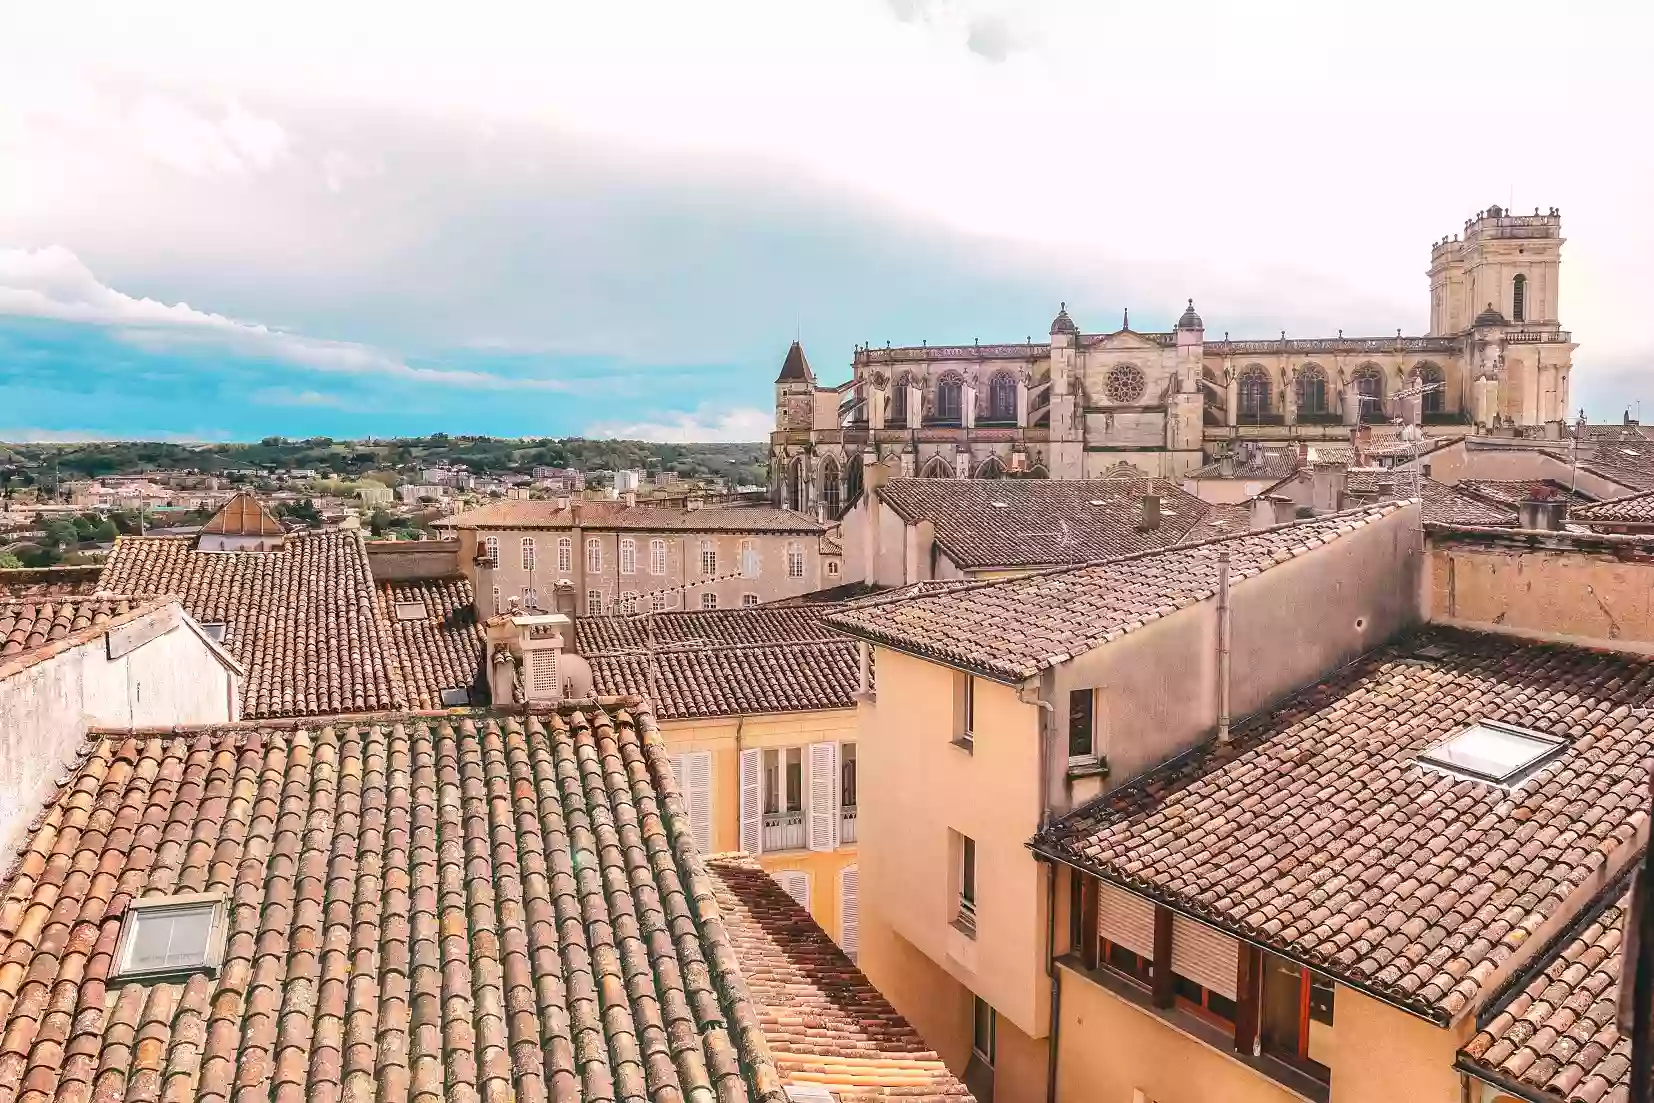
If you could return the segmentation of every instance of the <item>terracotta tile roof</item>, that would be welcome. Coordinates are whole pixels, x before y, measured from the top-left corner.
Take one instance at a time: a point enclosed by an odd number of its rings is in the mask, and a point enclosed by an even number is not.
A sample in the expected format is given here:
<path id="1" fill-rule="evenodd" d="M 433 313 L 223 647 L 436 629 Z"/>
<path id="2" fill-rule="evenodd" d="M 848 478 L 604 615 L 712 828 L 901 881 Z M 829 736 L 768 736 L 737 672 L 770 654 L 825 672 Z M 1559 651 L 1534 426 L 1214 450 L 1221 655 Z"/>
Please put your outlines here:
<path id="1" fill-rule="evenodd" d="M 255 496 L 246 492 L 237 492 L 200 528 L 203 534 L 241 536 L 281 536 L 286 531 Z"/>
<path id="2" fill-rule="evenodd" d="M 1402 483 L 1403 473 L 1395 469 L 1366 467 L 1360 468 L 1351 467 L 1346 470 L 1346 492 L 1352 495 L 1368 496 L 1385 495 L 1394 495 Z"/>
<path id="3" fill-rule="evenodd" d="M 1654 759 L 1654 720 L 1639 714 L 1654 689 L 1654 660 L 1440 628 L 1406 636 L 1237 726 L 1230 744 L 1208 743 L 1056 822 L 1033 843 L 1035 849 L 1140 892 L 1444 1024 L 1484 1002 L 1552 917 L 1613 876 L 1647 822 L 1649 765 Z M 1564 738 L 1566 749 L 1513 790 L 1421 767 L 1417 754 L 1477 720 L 1500 721 Z"/>
<path id="4" fill-rule="evenodd" d="M 915 1103 L 970 1100 L 971 1096 L 924 1041 L 799 905 L 749 857 L 717 856 L 708 861 L 714 892 L 777 1067 L 787 1085 L 822 1085 L 844 1103 L 891 1099 Z"/>
<path id="5" fill-rule="evenodd" d="M 858 647 L 854 640 L 842 638 L 746 647 L 683 647 L 655 652 L 655 694 L 650 693 L 649 658 L 640 652 L 587 654 L 598 694 L 649 696 L 660 719 L 669 719 L 854 708 L 859 679 Z"/>
<path id="6" fill-rule="evenodd" d="M 688 644 L 701 647 L 766 645 L 787 642 L 842 638 L 842 634 L 824 624 L 822 618 L 844 606 L 841 602 L 801 605 L 770 605 L 714 610 L 696 610 L 635 616 L 578 617 L 575 626 L 575 648 L 581 655 L 646 647 L 651 625 L 656 646 Z"/>
<path id="7" fill-rule="evenodd" d="M 1616 1030 L 1616 1010 L 1619 997 L 1622 951 L 1629 905 L 1629 885 L 1615 883 L 1598 906 L 1587 910 L 1571 928 L 1547 947 L 1532 976 L 1496 1006 L 1486 1024 L 1459 1053 L 1459 1067 L 1515 1084 L 1562 1103 L 1625 1103 L 1630 1088 L 1631 1040 Z"/>
<path id="8" fill-rule="evenodd" d="M 1209 507 L 1167 480 L 971 480 L 915 478 L 890 480 L 877 490 L 881 500 L 909 523 L 933 522 L 937 544 L 956 565 L 968 569 L 1037 566 L 1086 562 L 1173 545 L 1207 514 Z M 1141 527 L 1141 500 L 1150 485 L 1161 498 L 1161 524 L 1150 531 Z"/>
<path id="9" fill-rule="evenodd" d="M 644 734 L 612 703 L 529 717 L 405 715 L 100 736 L 42 816 L 0 900 L 0 1103 L 137 1099 L 324 1101 L 367 1098 L 440 1100 L 783 1102 L 782 1088 L 703 860 L 697 852 L 658 734 Z M 124 913 L 132 900 L 204 891 L 228 898 L 228 931 L 221 969 L 172 982 L 124 983 L 110 973 Z"/>
<path id="10" fill-rule="evenodd" d="M 470 692 L 469 704 L 487 704 L 488 692 L 483 667 L 485 632 L 476 615 L 470 581 L 464 577 L 378 583 L 379 611 L 388 626 L 394 650 L 393 654 L 412 708 L 433 709 L 443 708 L 442 690 L 464 687 Z M 404 606 L 410 613 L 417 604 L 424 612 L 416 619 L 404 619 L 397 607 Z"/>
<path id="11" fill-rule="evenodd" d="M 1237 456 L 1230 460 L 1218 460 L 1191 471 L 1184 478 L 1196 480 L 1238 480 L 1280 479 L 1294 474 L 1302 466 L 1296 449 L 1287 448 L 1271 449 L 1258 449 L 1248 456 Z"/>
<path id="12" fill-rule="evenodd" d="M 1205 517 L 1185 534 L 1185 542 L 1195 542 L 1215 539 L 1249 531 L 1252 521 L 1252 505 L 1248 502 L 1236 503 L 1208 504 L 1208 510 Z"/>
<path id="13" fill-rule="evenodd" d="M 1528 499 L 1536 486 L 1545 488 L 1554 495 L 1570 499 L 1575 505 L 1592 502 L 1592 498 L 1584 493 L 1572 491 L 1567 485 L 1558 480 L 1541 480 L 1511 481 L 1487 480 L 1462 480 L 1452 485 L 1458 490 L 1486 500 L 1515 507 Z"/>
<path id="14" fill-rule="evenodd" d="M 33 598 L 89 595 L 96 592 L 102 568 L 100 564 L 37 568 L 14 568 L 0 569 L 0 598 Z"/>
<path id="15" fill-rule="evenodd" d="M 1569 513 L 1569 519 L 1584 522 L 1654 523 L 1654 491 L 1643 491 L 1634 494 L 1593 504 L 1573 507 Z"/>
<path id="16" fill-rule="evenodd" d="M 116 592 L 177 594 L 197 622 L 226 624 L 224 646 L 244 669 L 242 716 L 251 719 L 301 715 L 321 715 L 405 708 L 409 702 L 393 653 L 389 627 L 378 613 L 378 600 L 359 531 L 292 534 L 278 550 L 259 552 L 208 552 L 195 550 L 189 537 L 120 537 L 103 571 L 102 586 Z"/>
<path id="17" fill-rule="evenodd" d="M 1512 526 L 1517 523 L 1518 515 L 1515 506 L 1506 506 L 1465 493 L 1456 488 L 1422 476 L 1418 482 L 1425 522 L 1478 526 Z"/>
<path id="18" fill-rule="evenodd" d="M 1654 441 L 1639 437 L 1624 439 L 1601 440 L 1589 448 L 1581 447 L 1579 457 L 1582 469 L 1592 470 L 1635 490 L 1654 490 Z M 1558 456 L 1564 463 L 1572 462 L 1567 455 L 1567 445 L 1561 445 Z"/>
<path id="19" fill-rule="evenodd" d="M 769 532 L 820 535 L 827 527 L 802 513 L 765 506 L 717 507 L 690 509 L 641 505 L 629 507 L 617 502 L 579 502 L 579 509 L 559 509 L 556 500 L 502 500 L 440 519 L 435 526 L 446 529 L 567 529 L 579 525 L 592 531 L 701 532 Z"/>
<path id="20" fill-rule="evenodd" d="M 37 601 L 0 599 L 0 659 L 27 653 L 86 629 L 107 624 L 112 620 L 137 608 L 162 604 L 162 599 L 109 595 L 94 597 Z"/>
<path id="21" fill-rule="evenodd" d="M 854 636 L 1014 683 L 1216 593 L 1218 554 L 1229 551 L 1235 583 L 1334 541 L 1339 537 L 1402 508 L 1403 503 L 1388 503 L 1220 539 L 1003 581 L 976 583 L 947 593 L 838 612 L 827 621 Z"/>
<path id="22" fill-rule="evenodd" d="M 836 525 L 822 534 L 819 546 L 820 553 L 824 555 L 843 555 L 843 542 L 841 528 Z"/>

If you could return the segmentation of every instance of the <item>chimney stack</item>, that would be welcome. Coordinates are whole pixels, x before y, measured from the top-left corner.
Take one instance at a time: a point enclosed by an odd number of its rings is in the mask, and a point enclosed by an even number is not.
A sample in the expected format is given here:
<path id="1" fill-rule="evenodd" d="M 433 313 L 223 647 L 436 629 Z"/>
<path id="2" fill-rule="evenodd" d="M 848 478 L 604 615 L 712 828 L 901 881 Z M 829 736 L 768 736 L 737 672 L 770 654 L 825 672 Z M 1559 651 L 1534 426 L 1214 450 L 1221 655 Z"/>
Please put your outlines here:
<path id="1" fill-rule="evenodd" d="M 1232 478 L 1235 474 L 1235 456 L 1231 453 L 1220 456 L 1219 465 L 1220 475 L 1225 478 Z"/>
<path id="2" fill-rule="evenodd" d="M 1535 485 L 1530 491 L 1528 498 L 1519 504 L 1519 525 L 1522 529 L 1542 531 L 1559 531 L 1564 528 L 1567 512 L 1567 501 L 1543 485 Z"/>
<path id="3" fill-rule="evenodd" d="M 1161 499 L 1159 495 L 1151 492 L 1141 496 L 1141 513 L 1140 528 L 1144 531 L 1150 531 L 1157 530 L 1161 523 Z"/>

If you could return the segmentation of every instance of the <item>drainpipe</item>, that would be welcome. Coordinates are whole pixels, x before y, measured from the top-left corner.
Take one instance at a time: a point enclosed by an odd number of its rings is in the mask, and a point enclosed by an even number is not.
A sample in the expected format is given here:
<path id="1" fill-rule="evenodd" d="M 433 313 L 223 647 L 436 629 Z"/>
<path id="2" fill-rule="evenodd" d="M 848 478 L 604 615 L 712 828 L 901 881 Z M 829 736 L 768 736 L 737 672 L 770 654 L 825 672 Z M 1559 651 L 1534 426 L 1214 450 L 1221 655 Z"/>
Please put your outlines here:
<path id="1" fill-rule="evenodd" d="M 1218 586 L 1217 605 L 1218 627 L 1218 683 L 1217 687 L 1218 709 L 1217 741 L 1221 744 L 1230 741 L 1230 676 L 1231 610 L 1230 553 L 1225 549 L 1218 554 Z"/>
<path id="2" fill-rule="evenodd" d="M 1039 810 L 1038 827 L 1043 830 L 1050 818 L 1049 793 L 1049 755 L 1051 721 L 1046 718 L 1055 714 L 1054 706 L 1048 701 L 1038 696 L 1026 696 L 1038 691 L 1031 681 L 1018 686 L 1017 699 L 1023 703 L 1033 705 L 1042 710 L 1038 725 L 1038 741 L 1039 767 L 1037 774 L 1039 790 L 1036 803 Z"/>
<path id="3" fill-rule="evenodd" d="M 1047 960 L 1046 969 L 1051 985 L 1050 997 L 1049 1046 L 1045 1103 L 1055 1103 L 1056 1097 L 1060 1032 L 1061 972 L 1054 967 L 1055 914 L 1056 884 L 1058 865 L 1054 862 L 1047 862 L 1048 900 Z"/>

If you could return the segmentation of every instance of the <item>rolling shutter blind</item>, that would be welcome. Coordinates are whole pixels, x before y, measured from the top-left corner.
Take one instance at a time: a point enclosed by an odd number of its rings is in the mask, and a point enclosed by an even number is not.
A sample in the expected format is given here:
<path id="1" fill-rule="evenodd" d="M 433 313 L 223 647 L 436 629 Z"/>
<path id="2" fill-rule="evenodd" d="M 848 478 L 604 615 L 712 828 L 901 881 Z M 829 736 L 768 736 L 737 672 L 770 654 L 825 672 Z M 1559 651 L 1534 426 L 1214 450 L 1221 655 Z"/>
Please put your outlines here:
<path id="1" fill-rule="evenodd" d="M 810 910 L 810 878 L 806 872 L 783 870 L 774 872 L 772 876 L 791 897 L 804 909 Z"/>
<path id="2" fill-rule="evenodd" d="M 691 831 L 697 850 L 704 855 L 712 851 L 711 822 L 711 753 L 703 751 L 671 756 L 671 766 L 689 816 Z"/>
<path id="3" fill-rule="evenodd" d="M 1154 906 L 1150 901 L 1105 883 L 1099 883 L 1098 898 L 1098 933 L 1102 938 L 1133 952 L 1148 960 L 1152 960 L 1154 947 Z"/>
<path id="4" fill-rule="evenodd" d="M 832 742 L 812 743 L 808 749 L 809 770 L 807 844 L 809 849 L 815 851 L 831 851 L 837 847 L 838 810 L 836 797 L 838 777 L 838 745 Z"/>
<path id="5" fill-rule="evenodd" d="M 743 750 L 740 755 L 739 772 L 740 793 L 739 800 L 739 844 L 741 851 L 757 856 L 762 850 L 761 812 L 762 806 L 761 750 Z"/>
<path id="6" fill-rule="evenodd" d="M 1237 940 L 1197 921 L 1174 915 L 1172 943 L 1172 972 L 1232 1000 L 1236 1000 L 1239 945 Z"/>
<path id="7" fill-rule="evenodd" d="M 840 947 L 853 962 L 857 958 L 859 939 L 859 875 L 857 867 L 853 865 L 844 868 L 840 873 Z"/>

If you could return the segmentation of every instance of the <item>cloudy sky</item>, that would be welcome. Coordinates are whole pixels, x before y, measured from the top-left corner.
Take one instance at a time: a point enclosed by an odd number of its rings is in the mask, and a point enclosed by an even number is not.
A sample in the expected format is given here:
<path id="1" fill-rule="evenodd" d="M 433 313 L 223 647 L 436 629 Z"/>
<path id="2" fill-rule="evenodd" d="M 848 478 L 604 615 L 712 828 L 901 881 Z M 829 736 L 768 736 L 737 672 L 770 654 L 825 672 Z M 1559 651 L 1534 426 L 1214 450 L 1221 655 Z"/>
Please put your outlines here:
<path id="1" fill-rule="evenodd" d="M 1562 208 L 1567 239 L 1562 317 L 1580 343 L 1573 394 L 1598 419 L 1654 394 L 1654 224 L 1654 144 L 1643 140 L 1654 74 L 1620 4 L 1113 2 L 1109 0 L 697 0 L 693 3 L 329 3 L 136 5 L 0 0 L 0 438 L 346 436 L 433 431 L 758 440 L 769 427 L 772 377 L 795 334 L 824 378 L 843 379 L 853 344 L 1012 340 L 1043 333 L 1061 299 L 1086 329 L 1167 327 L 1192 295 L 1214 337 L 1423 331 L 1428 246 L 1489 203 Z"/>

